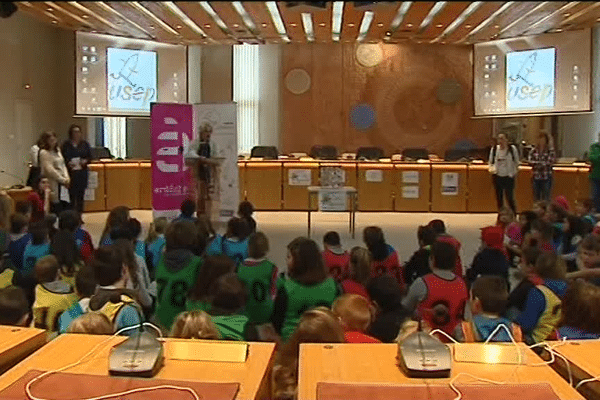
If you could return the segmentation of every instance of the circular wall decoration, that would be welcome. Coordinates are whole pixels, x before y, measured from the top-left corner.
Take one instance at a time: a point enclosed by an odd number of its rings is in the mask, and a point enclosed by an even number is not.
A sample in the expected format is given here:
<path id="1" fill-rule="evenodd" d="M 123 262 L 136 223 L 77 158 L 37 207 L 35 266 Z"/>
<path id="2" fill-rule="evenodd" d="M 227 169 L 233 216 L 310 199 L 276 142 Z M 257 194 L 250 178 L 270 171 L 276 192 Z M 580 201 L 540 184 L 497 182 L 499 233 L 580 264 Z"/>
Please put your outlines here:
<path id="1" fill-rule="evenodd" d="M 371 128 L 375 123 L 375 111 L 373 107 L 368 104 L 363 103 L 354 106 L 351 110 L 350 115 L 350 121 L 353 127 L 358 130 L 366 130 Z"/>
<path id="2" fill-rule="evenodd" d="M 437 96 L 438 100 L 445 104 L 453 104 L 459 101 L 461 97 L 462 93 L 462 88 L 460 84 L 457 80 L 453 79 L 445 79 L 440 82 L 437 88 Z"/>
<path id="3" fill-rule="evenodd" d="M 288 90 L 292 93 L 297 95 L 302 94 L 306 92 L 310 89 L 311 83 L 311 79 L 309 75 L 305 70 L 301 69 L 291 69 L 287 74 L 285 80 L 285 85 Z"/>
<path id="4" fill-rule="evenodd" d="M 362 44 L 357 47 L 356 52 L 356 56 L 358 63 L 366 67 L 373 67 L 379 64 L 383 59 L 383 53 L 382 49 L 379 44 Z"/>

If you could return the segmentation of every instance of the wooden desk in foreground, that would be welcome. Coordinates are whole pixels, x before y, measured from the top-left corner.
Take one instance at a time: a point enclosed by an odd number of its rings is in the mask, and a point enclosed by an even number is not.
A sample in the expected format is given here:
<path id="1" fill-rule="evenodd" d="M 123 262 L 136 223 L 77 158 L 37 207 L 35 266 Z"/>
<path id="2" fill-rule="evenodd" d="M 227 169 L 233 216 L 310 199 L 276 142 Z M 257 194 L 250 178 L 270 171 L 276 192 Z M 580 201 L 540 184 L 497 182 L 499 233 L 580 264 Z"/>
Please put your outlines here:
<path id="1" fill-rule="evenodd" d="M 245 363 L 236 363 L 169 360 L 169 348 L 171 340 L 167 339 L 165 343 L 165 363 L 155 378 L 209 382 L 239 382 L 241 386 L 236 399 L 266 399 L 269 395 L 269 373 L 272 362 L 275 344 L 269 343 L 250 343 L 248 357 Z M 77 361 L 95 346 L 108 338 L 108 336 L 73 334 L 64 334 L 59 337 L 0 377 L 0 390 L 4 389 L 32 369 L 47 371 L 60 368 Z M 125 337 L 114 337 L 100 347 L 89 361 L 65 371 L 69 373 L 74 373 L 96 375 L 108 375 L 108 356 L 110 348 L 126 339 Z"/>
<path id="2" fill-rule="evenodd" d="M 556 342 L 550 343 L 555 345 L 554 350 L 566 358 L 569 362 L 574 384 L 575 386 L 582 380 L 600 376 L 600 341 L 594 340 L 586 340 L 582 341 L 570 341 L 560 344 Z M 583 385 L 577 390 L 588 399 L 600 399 L 600 381 L 593 381 Z M 555 370 L 568 381 L 569 377 L 569 371 L 564 361 L 558 357 L 552 366 Z"/>
<path id="3" fill-rule="evenodd" d="M 47 331 L 34 328 L 25 328 L 9 326 L 0 326 L 0 374 L 12 367 L 19 362 L 44 345 L 47 340 Z"/>
<path id="4" fill-rule="evenodd" d="M 408 379 L 396 364 L 397 344 L 335 344 L 331 345 L 315 344 L 303 344 L 300 350 L 299 382 L 298 387 L 298 399 L 307 400 L 316 400 L 318 382 L 402 384 L 419 385 L 425 384 L 436 385 L 449 384 L 450 379 Z M 475 376 L 496 381 L 510 380 L 513 375 L 512 383 L 535 383 L 546 382 L 550 384 L 557 395 L 563 400 L 583 399 L 581 395 L 548 366 L 524 366 L 453 362 L 452 369 L 452 378 L 461 373 L 468 373 Z M 534 353 L 527 348 L 526 353 L 530 364 L 537 363 L 543 361 Z M 472 383 L 480 383 L 468 378 L 460 378 L 457 383 L 465 384 Z M 507 351 L 515 352 L 514 348 L 507 347 Z"/>

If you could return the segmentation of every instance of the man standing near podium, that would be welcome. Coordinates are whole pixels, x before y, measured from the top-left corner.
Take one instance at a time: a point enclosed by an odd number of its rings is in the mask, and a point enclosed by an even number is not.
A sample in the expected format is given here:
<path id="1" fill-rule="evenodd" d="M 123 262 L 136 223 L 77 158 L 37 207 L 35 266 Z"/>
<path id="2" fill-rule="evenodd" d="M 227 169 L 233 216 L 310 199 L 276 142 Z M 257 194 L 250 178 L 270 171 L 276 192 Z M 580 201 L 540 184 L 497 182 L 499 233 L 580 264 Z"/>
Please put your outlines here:
<path id="1" fill-rule="evenodd" d="M 217 153 L 214 142 L 210 141 L 213 129 L 209 122 L 200 126 L 198 137 L 191 142 L 184 155 L 187 163 L 194 166 L 194 171 L 197 183 L 197 214 L 206 214 L 210 220 L 211 214 L 211 207 L 212 203 L 211 192 L 216 192 L 216 186 L 218 186 L 218 177 L 216 172 L 216 168 L 220 163 L 216 160 L 212 159 Z"/>

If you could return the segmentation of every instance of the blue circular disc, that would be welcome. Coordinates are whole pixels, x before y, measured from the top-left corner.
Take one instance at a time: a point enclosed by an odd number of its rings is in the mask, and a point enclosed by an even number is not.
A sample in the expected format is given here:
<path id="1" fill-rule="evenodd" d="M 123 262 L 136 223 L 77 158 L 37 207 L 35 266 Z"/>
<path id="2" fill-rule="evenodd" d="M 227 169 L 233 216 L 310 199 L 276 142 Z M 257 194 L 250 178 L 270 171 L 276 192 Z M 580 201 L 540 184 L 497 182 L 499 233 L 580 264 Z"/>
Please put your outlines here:
<path id="1" fill-rule="evenodd" d="M 371 128 L 375 123 L 375 111 L 372 106 L 368 104 L 363 103 L 354 106 L 351 111 L 350 116 L 351 123 L 354 128 L 358 130 L 366 130 Z"/>

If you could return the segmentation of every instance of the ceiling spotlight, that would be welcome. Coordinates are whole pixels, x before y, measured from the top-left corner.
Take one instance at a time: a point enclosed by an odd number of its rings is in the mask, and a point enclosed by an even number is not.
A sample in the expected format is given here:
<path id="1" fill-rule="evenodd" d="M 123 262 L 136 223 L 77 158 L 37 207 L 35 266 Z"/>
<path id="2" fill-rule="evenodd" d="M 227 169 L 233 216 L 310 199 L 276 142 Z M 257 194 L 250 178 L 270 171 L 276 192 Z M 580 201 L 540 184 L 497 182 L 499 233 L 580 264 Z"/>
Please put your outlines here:
<path id="1" fill-rule="evenodd" d="M 207 28 L 211 28 L 211 24 L 204 24 L 204 27 Z"/>
<path id="2" fill-rule="evenodd" d="M 295 27 L 297 27 L 297 24 L 295 23 L 291 23 L 290 26 Z"/>
<path id="3" fill-rule="evenodd" d="M 326 25 L 326 23 L 320 23 L 319 26 L 321 27 L 325 27 Z"/>
<path id="4" fill-rule="evenodd" d="M 412 23 L 408 23 L 407 26 L 409 28 L 413 27 L 413 24 Z"/>
<path id="5" fill-rule="evenodd" d="M 494 25 L 495 30 L 496 29 L 499 29 L 501 27 L 498 25 Z"/>
<path id="6" fill-rule="evenodd" d="M 87 15 L 82 15 L 83 20 L 84 19 L 88 19 L 90 17 Z"/>
<path id="7" fill-rule="evenodd" d="M 348 23 L 347 26 L 349 27 L 353 27 L 356 25 L 353 23 Z"/>
<path id="8" fill-rule="evenodd" d="M 261 25 L 262 27 L 266 27 L 269 25 L 266 23 L 262 23 Z"/>
<path id="9" fill-rule="evenodd" d="M 564 17 L 568 17 L 572 14 L 570 13 L 566 12 L 568 13 L 564 13 L 563 15 Z"/>
<path id="10" fill-rule="evenodd" d="M 384 34 L 387 36 L 391 36 L 391 32 L 388 31 Z"/>
<path id="11" fill-rule="evenodd" d="M 182 29 L 182 26 L 180 25 L 176 25 L 176 29 Z"/>
<path id="12" fill-rule="evenodd" d="M 443 26 L 443 24 L 438 24 L 437 23 L 436 28 L 442 28 Z"/>
<path id="13" fill-rule="evenodd" d="M 52 8 L 47 8 L 48 13 L 49 12 L 53 12 L 55 10 Z"/>
<path id="14" fill-rule="evenodd" d="M 56 20 L 52 20 L 52 24 L 58 24 L 58 21 Z"/>
<path id="15" fill-rule="evenodd" d="M 469 29 L 473 26 L 470 24 L 466 24 L 465 27 L 467 29 Z"/>
<path id="16" fill-rule="evenodd" d="M 238 28 L 239 26 L 239 24 L 234 24 L 232 25 L 234 28 Z"/>
<path id="17" fill-rule="evenodd" d="M 150 24 L 149 29 L 154 30 L 155 28 L 155 27 L 151 25 Z"/>
<path id="18" fill-rule="evenodd" d="M 380 23 L 377 24 L 378 27 L 383 27 L 384 25 L 384 24 L 380 22 Z"/>

